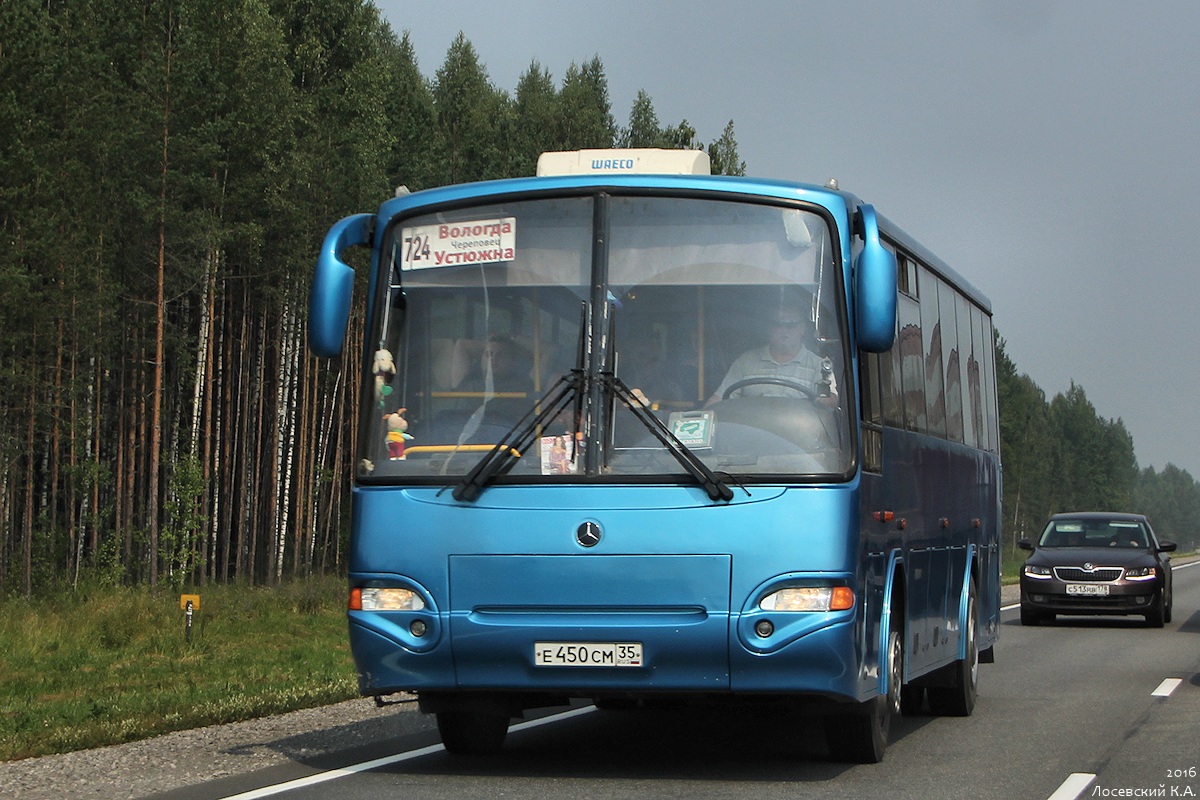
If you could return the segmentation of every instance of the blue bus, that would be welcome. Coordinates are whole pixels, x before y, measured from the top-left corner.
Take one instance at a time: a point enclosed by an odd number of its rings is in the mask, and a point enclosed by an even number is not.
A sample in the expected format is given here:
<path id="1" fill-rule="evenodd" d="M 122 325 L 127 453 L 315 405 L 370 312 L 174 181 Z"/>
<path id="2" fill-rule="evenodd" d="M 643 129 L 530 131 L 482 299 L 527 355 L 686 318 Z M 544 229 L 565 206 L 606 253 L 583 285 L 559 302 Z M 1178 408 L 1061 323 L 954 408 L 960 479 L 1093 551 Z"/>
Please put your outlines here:
<path id="1" fill-rule="evenodd" d="M 681 702 L 759 702 L 823 720 L 832 759 L 868 764 L 882 760 L 892 722 L 900 713 L 971 714 L 981 662 L 990 662 L 999 631 L 1000 464 L 990 304 L 959 275 L 858 198 L 836 187 L 712 175 L 703 151 L 605 150 L 542 154 L 535 177 L 399 192 L 376 212 L 343 218 L 326 235 L 312 286 L 308 340 L 316 355 L 340 354 L 350 315 L 354 274 L 344 255 L 354 245 L 371 249 L 349 563 L 351 644 L 363 696 L 414 692 L 454 754 L 500 749 L 511 721 L 531 709 L 589 701 L 603 708 Z"/>

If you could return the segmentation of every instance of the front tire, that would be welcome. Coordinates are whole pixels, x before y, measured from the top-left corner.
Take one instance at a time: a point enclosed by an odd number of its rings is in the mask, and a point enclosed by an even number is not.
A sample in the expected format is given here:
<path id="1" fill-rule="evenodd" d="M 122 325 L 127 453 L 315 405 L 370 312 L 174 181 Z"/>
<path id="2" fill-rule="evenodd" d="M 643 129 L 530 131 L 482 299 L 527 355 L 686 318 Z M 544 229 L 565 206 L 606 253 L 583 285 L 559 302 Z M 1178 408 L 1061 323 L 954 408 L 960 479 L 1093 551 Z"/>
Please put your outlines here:
<path id="1" fill-rule="evenodd" d="M 828 718 L 826 722 L 826 737 L 831 756 L 834 760 L 862 764 L 882 762 L 887 746 L 892 720 L 900 715 L 902 700 L 902 682 L 904 671 L 903 637 L 901 631 L 893 629 L 889 631 L 887 657 L 888 690 L 886 695 L 882 695 L 869 700 L 853 711 Z"/>
<path id="2" fill-rule="evenodd" d="M 446 750 L 451 753 L 462 755 L 482 755 L 494 753 L 500 750 L 506 737 L 509 725 L 509 717 L 502 714 L 454 711 L 436 713 L 438 729 Z"/>

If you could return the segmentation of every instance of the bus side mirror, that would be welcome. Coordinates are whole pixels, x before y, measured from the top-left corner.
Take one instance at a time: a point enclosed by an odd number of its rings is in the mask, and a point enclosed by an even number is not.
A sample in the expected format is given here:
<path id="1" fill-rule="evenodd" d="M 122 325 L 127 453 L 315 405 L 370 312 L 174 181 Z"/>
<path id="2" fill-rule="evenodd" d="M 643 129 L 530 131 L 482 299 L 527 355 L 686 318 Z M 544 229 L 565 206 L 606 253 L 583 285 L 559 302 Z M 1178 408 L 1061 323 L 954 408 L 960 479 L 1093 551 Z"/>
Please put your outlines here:
<path id="1" fill-rule="evenodd" d="M 308 335 L 310 349 L 320 357 L 335 357 L 341 353 L 350 312 L 354 278 L 354 271 L 343 261 L 343 252 L 354 246 L 366 246 L 370 244 L 372 214 L 363 213 L 344 218 L 335 224 L 326 235 L 318 259 L 310 294 Z"/>
<path id="2" fill-rule="evenodd" d="M 878 222 L 874 208 L 869 205 L 863 205 L 857 210 L 864 244 L 854 268 L 855 314 L 859 348 L 868 352 L 884 352 L 891 348 L 895 337 L 897 298 L 897 262 L 894 254 L 882 245 L 879 236 Z"/>

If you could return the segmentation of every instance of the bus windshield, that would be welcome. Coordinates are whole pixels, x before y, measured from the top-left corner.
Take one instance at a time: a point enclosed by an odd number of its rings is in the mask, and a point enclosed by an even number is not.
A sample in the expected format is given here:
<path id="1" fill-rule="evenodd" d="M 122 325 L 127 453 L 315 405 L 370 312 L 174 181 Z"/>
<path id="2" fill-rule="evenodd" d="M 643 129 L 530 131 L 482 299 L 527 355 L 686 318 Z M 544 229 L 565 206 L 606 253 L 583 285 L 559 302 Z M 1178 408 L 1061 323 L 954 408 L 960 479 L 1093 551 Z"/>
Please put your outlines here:
<path id="1" fill-rule="evenodd" d="M 742 480 L 829 480 L 849 475 L 854 463 L 846 327 L 837 243 L 825 216 L 808 208 L 692 197 L 596 195 L 515 200 L 404 218 L 389 230 L 368 343 L 374 354 L 373 380 L 365 390 L 358 474 L 361 479 L 446 484 L 461 479 L 516 429 L 533 421 L 528 441 L 512 451 L 498 482 L 531 482 L 621 480 L 678 481 L 685 470 L 672 446 L 681 446 L 708 469 Z"/>

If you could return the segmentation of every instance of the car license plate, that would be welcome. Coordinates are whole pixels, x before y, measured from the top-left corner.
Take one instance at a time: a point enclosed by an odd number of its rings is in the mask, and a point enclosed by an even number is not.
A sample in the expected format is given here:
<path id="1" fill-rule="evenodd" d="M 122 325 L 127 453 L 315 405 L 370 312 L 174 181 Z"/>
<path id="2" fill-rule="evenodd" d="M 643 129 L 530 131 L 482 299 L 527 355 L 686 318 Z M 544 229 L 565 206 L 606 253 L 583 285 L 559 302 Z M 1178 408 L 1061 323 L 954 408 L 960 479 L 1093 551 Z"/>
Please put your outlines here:
<path id="1" fill-rule="evenodd" d="M 1066 587 L 1066 593 L 1070 595 L 1105 596 L 1109 595 L 1109 586 L 1105 584 L 1068 584 Z"/>
<path id="2" fill-rule="evenodd" d="M 536 642 L 534 646 L 534 665 L 541 666 L 584 667 L 644 667 L 642 642 Z"/>

